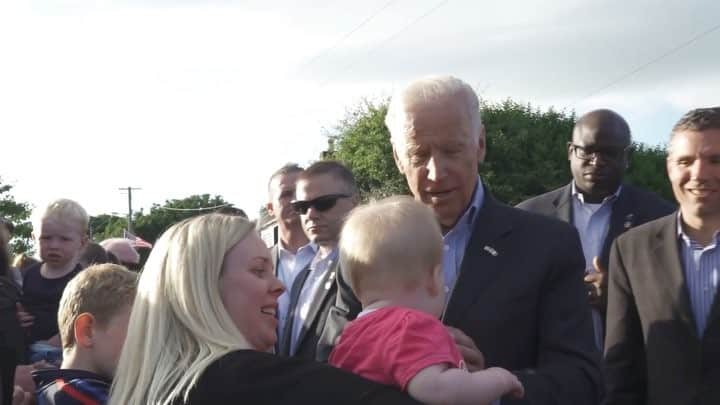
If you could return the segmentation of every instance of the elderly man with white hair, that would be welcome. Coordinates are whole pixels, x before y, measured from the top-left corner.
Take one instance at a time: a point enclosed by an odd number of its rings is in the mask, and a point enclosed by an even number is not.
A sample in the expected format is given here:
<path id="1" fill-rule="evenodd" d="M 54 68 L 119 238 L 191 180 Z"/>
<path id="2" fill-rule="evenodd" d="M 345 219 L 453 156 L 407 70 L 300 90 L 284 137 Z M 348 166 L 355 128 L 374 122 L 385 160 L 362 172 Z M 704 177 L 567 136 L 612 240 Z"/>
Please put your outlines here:
<path id="1" fill-rule="evenodd" d="M 486 153 L 485 131 L 481 122 L 478 98 L 470 86 L 455 77 L 432 77 L 419 80 L 402 89 L 392 98 L 386 120 L 398 169 L 404 174 L 414 198 L 433 209 L 444 234 L 443 272 L 447 303 L 443 317 L 470 369 L 497 366 L 513 370 L 525 387 L 525 399 L 504 398 L 501 404 L 557 404 L 570 405 L 599 403 L 602 393 L 599 353 L 594 345 L 590 311 L 583 284 L 584 260 L 577 232 L 570 224 L 510 207 L 494 199 L 478 174 L 478 165 L 484 161 Z"/>

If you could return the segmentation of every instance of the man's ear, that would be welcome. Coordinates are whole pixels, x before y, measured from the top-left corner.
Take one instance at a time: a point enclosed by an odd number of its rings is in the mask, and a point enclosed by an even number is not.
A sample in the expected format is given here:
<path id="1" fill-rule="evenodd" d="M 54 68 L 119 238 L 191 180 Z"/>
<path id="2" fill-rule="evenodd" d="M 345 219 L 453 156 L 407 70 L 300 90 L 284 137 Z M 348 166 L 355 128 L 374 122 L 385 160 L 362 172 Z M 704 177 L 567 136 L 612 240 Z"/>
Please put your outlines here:
<path id="1" fill-rule="evenodd" d="M 94 327 L 96 326 L 96 321 L 91 313 L 82 313 L 75 318 L 74 325 L 74 330 L 75 344 L 81 347 L 88 348 L 93 346 Z"/>
<path id="2" fill-rule="evenodd" d="M 267 202 L 265 206 L 267 212 L 270 216 L 274 216 L 274 210 L 271 202 Z"/>
<path id="3" fill-rule="evenodd" d="M 479 131 L 478 144 L 478 148 L 477 152 L 478 154 L 477 158 L 479 164 L 483 163 L 485 158 L 487 149 L 486 146 L 486 133 L 484 125 L 481 125 Z"/>

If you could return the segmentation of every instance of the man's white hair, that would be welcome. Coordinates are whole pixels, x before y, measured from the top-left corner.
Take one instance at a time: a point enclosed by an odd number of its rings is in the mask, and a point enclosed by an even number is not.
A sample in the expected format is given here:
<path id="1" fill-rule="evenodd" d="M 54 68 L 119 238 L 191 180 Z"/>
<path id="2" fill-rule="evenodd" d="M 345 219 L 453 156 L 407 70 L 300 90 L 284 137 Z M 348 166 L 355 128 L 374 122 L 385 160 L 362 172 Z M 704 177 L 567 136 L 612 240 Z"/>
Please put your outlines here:
<path id="1" fill-rule="evenodd" d="M 390 132 L 392 144 L 396 147 L 404 146 L 405 136 L 408 129 L 405 109 L 408 104 L 421 101 L 425 102 L 455 95 L 462 96 L 466 108 L 472 134 L 475 142 L 478 142 L 481 131 L 481 120 L 478 97 L 471 86 L 458 78 L 451 76 L 428 76 L 415 81 L 398 91 L 392 96 L 385 119 L 385 123 Z"/>

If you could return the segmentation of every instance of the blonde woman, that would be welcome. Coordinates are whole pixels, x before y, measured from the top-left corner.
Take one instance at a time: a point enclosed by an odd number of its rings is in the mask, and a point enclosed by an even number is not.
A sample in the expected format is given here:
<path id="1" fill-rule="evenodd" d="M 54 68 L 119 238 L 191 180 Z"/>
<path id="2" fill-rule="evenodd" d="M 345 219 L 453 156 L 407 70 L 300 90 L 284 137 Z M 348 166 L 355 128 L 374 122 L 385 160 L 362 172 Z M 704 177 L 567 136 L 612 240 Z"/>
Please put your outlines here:
<path id="1" fill-rule="evenodd" d="M 276 327 L 277 298 L 285 289 L 275 276 L 268 250 L 254 230 L 254 224 L 241 217 L 218 214 L 211 214 L 186 220 L 173 226 L 160 238 L 152 252 L 141 275 L 125 342 L 111 392 L 110 404 L 122 405 L 169 404 L 292 404 L 296 403 L 331 404 L 416 404 L 413 400 L 397 391 L 371 382 L 326 365 L 268 354 L 277 340 Z"/>

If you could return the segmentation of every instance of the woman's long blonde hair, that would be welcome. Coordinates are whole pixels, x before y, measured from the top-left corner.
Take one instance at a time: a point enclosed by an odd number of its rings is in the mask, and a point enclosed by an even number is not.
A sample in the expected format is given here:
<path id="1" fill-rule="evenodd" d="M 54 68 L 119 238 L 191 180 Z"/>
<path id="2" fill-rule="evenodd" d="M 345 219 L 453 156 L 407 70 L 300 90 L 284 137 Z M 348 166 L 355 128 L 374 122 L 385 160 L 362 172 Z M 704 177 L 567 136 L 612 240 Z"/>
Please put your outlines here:
<path id="1" fill-rule="evenodd" d="M 232 321 L 221 300 L 219 282 L 224 256 L 236 244 L 254 231 L 254 223 L 241 217 L 218 214 L 209 214 L 185 220 L 169 228 L 156 243 L 141 274 L 124 345 L 112 387 L 109 404 L 120 405 L 170 404 L 177 399 L 187 400 L 189 392 L 207 366 L 220 357 L 234 350 L 252 348 Z"/>

